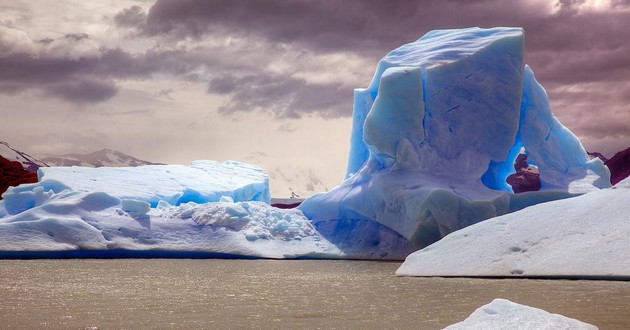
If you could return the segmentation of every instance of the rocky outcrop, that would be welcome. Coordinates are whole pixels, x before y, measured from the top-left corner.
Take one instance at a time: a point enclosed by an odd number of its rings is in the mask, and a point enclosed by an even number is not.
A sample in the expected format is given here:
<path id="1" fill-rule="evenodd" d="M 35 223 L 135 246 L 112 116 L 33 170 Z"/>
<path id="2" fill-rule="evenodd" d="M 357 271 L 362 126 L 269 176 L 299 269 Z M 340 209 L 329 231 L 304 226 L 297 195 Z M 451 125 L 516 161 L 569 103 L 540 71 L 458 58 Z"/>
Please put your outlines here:
<path id="1" fill-rule="evenodd" d="M 539 174 L 535 168 L 531 166 L 527 163 L 527 158 L 526 154 L 519 154 L 514 164 L 514 166 L 516 173 L 512 174 L 507 177 L 506 182 L 511 185 L 514 193 L 519 193 L 533 191 L 539 191 L 541 187 L 541 183 L 540 179 Z"/>
<path id="2" fill-rule="evenodd" d="M 605 163 L 608 167 L 611 173 L 611 182 L 613 185 L 616 184 L 629 176 L 630 176 L 630 148 L 618 152 L 611 158 L 607 161 Z"/>
<path id="3" fill-rule="evenodd" d="M 0 199 L 2 199 L 2 195 L 9 187 L 13 186 L 17 186 L 24 183 L 33 183 L 37 182 L 37 174 L 25 170 L 20 162 L 8 160 L 0 155 Z"/>

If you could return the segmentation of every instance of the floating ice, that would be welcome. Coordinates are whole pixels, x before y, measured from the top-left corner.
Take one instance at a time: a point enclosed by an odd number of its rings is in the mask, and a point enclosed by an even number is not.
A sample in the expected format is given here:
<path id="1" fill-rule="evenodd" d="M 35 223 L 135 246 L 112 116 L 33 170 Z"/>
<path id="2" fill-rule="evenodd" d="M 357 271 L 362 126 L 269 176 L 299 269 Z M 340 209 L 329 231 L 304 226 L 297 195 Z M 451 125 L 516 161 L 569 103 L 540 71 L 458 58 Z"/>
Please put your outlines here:
<path id="1" fill-rule="evenodd" d="M 415 42 L 402 46 L 386 55 L 378 64 L 374 78 L 367 89 L 356 89 L 347 180 L 329 192 L 316 195 L 304 201 L 299 208 L 319 227 L 324 222 L 352 221 L 358 225 L 375 221 L 391 229 L 418 247 L 426 246 L 454 231 L 486 219 L 538 203 L 608 187 L 608 169 L 597 159 L 591 161 L 577 138 L 554 117 L 550 110 L 544 89 L 535 81 L 532 70 L 523 63 L 523 30 L 519 28 L 468 29 L 431 31 Z M 523 147 L 530 161 L 539 168 L 543 189 L 539 192 L 515 197 L 505 179 L 514 171 L 513 163 Z"/>
<path id="2" fill-rule="evenodd" d="M 270 203 L 270 194 L 267 174 L 261 168 L 241 162 L 229 161 L 223 162 L 205 161 L 194 161 L 190 166 L 176 165 L 151 165 L 135 167 L 102 167 L 98 168 L 76 167 L 41 167 L 38 173 L 40 181 L 55 180 L 62 183 L 66 187 L 78 192 L 89 192 L 100 191 L 122 199 L 148 202 L 154 208 L 161 200 L 173 205 L 189 202 L 202 203 L 219 201 L 221 197 L 227 196 L 236 201 L 259 201 Z"/>
<path id="3" fill-rule="evenodd" d="M 184 257 L 196 256 L 214 256 L 221 255 L 278 258 L 313 257 L 339 258 L 345 256 L 342 252 L 320 235 L 306 217 L 298 209 L 281 210 L 260 201 L 232 202 L 230 197 L 223 197 L 221 202 L 200 204 L 189 202 L 174 206 L 163 200 L 159 202 L 156 208 L 150 208 L 148 203 L 140 200 L 122 199 L 103 192 L 84 192 L 67 189 L 55 192 L 54 189 L 62 187 L 58 181 L 44 181 L 40 183 L 20 186 L 9 194 L 9 200 L 0 201 L 0 209 L 13 204 L 30 206 L 18 214 L 6 214 L 0 218 L 0 257 L 46 256 L 45 251 L 81 252 L 71 256 L 116 256 L 121 255 L 139 257 L 161 255 L 168 252 Z"/>
<path id="4" fill-rule="evenodd" d="M 609 189 L 605 189 L 573 198 L 536 205 L 513 213 L 490 219 L 452 233 L 436 243 L 410 255 L 398 270 L 396 274 L 407 276 L 503 276 L 536 277 L 601 278 L 630 278 L 630 202 L 630 177 Z"/>
<path id="5" fill-rule="evenodd" d="M 452 325 L 445 328 L 445 330 L 476 330 L 480 329 L 489 330 L 501 330 L 505 329 L 520 330 L 557 330 L 561 329 L 572 330 L 596 330 L 596 326 L 557 314 L 553 314 L 541 309 L 519 304 L 503 299 L 495 299 L 490 303 L 480 307 L 473 312 L 466 320 Z"/>

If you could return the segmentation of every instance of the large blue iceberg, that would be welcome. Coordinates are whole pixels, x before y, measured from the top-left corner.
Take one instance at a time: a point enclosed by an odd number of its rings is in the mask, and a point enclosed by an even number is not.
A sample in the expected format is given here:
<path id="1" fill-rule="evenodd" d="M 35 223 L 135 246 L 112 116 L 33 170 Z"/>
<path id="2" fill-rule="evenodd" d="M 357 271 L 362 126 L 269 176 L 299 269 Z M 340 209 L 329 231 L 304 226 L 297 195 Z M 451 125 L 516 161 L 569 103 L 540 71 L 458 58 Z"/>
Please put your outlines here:
<path id="1" fill-rule="evenodd" d="M 426 246 L 454 231 L 486 219 L 511 212 L 533 204 L 576 195 L 610 186 L 608 170 L 599 159 L 590 160 L 579 140 L 552 115 L 545 90 L 535 79 L 532 71 L 524 62 L 524 34 L 521 28 L 468 29 L 431 31 L 415 42 L 404 45 L 386 55 L 378 64 L 374 77 L 367 89 L 356 89 L 355 95 L 351 144 L 346 180 L 338 187 L 307 199 L 299 208 L 319 228 L 336 228 L 323 233 L 336 236 L 341 226 L 347 231 L 375 222 L 385 229 L 392 230 L 416 247 Z M 538 167 L 542 184 L 542 191 L 515 195 L 505 179 L 514 172 L 514 161 L 520 152 L 525 152 L 530 164 Z M 349 239 L 360 242 L 360 236 Z"/>

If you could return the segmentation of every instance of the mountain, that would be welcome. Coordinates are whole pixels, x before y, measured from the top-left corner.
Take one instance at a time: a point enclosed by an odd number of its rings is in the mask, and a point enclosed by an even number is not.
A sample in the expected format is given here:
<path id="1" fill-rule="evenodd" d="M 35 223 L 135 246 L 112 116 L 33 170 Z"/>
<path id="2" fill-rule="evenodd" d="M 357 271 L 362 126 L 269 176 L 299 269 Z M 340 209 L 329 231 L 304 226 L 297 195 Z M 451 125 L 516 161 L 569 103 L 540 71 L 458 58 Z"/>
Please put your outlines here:
<path id="1" fill-rule="evenodd" d="M 132 167 L 146 165 L 161 165 L 158 163 L 154 163 L 138 159 L 124 153 L 109 149 L 105 149 L 91 153 L 85 154 L 68 154 L 55 156 L 51 155 L 38 159 L 22 151 L 11 147 L 8 143 L 0 141 L 0 195 L 6 191 L 9 186 L 16 186 L 23 183 L 30 183 L 37 182 L 37 171 L 40 167 L 61 166 L 105 167 Z"/>
<path id="2" fill-rule="evenodd" d="M 591 159 L 596 158 L 600 158 L 605 164 L 609 159 L 605 157 L 605 156 L 598 152 L 588 152 L 587 150 L 587 153 Z"/>
<path id="3" fill-rule="evenodd" d="M 13 148 L 6 142 L 0 141 L 0 157 L 8 161 L 16 162 L 20 163 L 23 168 L 28 172 L 35 173 L 39 167 L 44 167 L 49 165 L 26 153 L 19 150 Z"/>
<path id="4" fill-rule="evenodd" d="M 614 156 L 605 162 L 609 169 L 611 173 L 611 182 L 613 185 L 616 184 L 629 176 L 630 176 L 630 147 L 622 151 L 617 152 Z"/>
<path id="5" fill-rule="evenodd" d="M 17 186 L 24 183 L 33 183 L 37 182 L 37 173 L 27 171 L 23 166 L 21 162 L 17 161 L 13 161 L 9 160 L 4 157 L 0 156 L 0 200 L 2 195 L 10 186 Z"/>
<path id="6" fill-rule="evenodd" d="M 44 157 L 41 160 L 50 166 L 72 166 L 95 167 L 133 167 L 147 165 L 161 165 L 158 163 L 154 163 L 142 160 L 115 150 L 107 149 L 103 149 L 98 151 L 86 154 L 80 154 L 76 153 L 60 155 L 52 155 Z"/>

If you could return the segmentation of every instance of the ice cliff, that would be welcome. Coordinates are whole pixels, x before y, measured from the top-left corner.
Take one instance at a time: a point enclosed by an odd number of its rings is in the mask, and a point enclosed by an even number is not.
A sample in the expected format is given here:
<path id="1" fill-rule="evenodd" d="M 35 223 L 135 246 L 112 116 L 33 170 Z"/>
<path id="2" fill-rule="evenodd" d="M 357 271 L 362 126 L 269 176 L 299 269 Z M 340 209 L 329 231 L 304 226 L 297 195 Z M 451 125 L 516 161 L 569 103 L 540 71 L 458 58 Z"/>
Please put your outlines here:
<path id="1" fill-rule="evenodd" d="M 355 90 L 353 121 L 347 178 L 342 184 L 329 192 L 316 195 L 306 200 L 299 208 L 321 229 L 331 222 L 351 229 L 373 221 L 394 231 L 416 246 L 426 246 L 454 231 L 486 219 L 504 214 L 533 204 L 609 187 L 609 172 L 599 159 L 590 160 L 578 139 L 552 115 L 545 90 L 535 79 L 533 72 L 524 62 L 524 34 L 521 28 L 464 29 L 431 31 L 416 41 L 402 46 L 386 55 L 379 63 L 368 88 Z M 530 164 L 539 168 L 542 191 L 515 195 L 505 179 L 514 172 L 514 161 L 524 147 Z"/>

